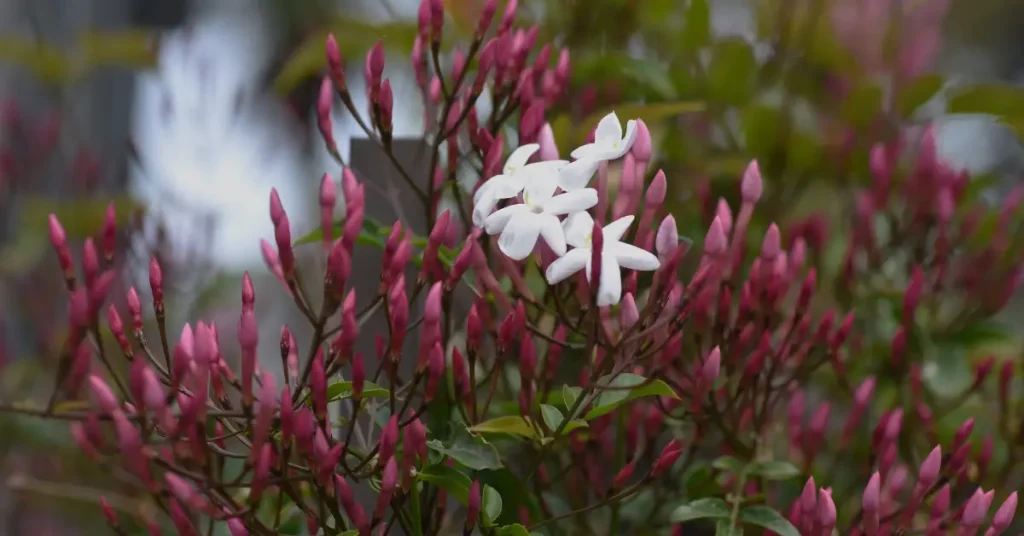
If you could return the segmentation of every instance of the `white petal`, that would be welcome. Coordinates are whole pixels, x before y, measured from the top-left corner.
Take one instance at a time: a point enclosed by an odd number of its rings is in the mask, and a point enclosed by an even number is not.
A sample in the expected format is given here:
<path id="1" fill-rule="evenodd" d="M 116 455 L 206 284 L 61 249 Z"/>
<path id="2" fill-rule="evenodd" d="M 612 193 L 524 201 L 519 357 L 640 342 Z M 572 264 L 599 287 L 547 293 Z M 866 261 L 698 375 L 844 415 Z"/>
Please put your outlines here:
<path id="1" fill-rule="evenodd" d="M 636 139 L 637 133 L 637 125 L 635 120 L 629 120 L 627 123 L 625 135 L 621 141 L 613 159 L 621 158 L 630 150 Z"/>
<path id="2" fill-rule="evenodd" d="M 660 263 L 657 257 L 649 252 L 633 245 L 621 242 L 613 242 L 611 243 L 606 243 L 603 250 L 607 256 L 615 257 L 622 267 L 634 270 L 649 271 L 659 269 Z"/>
<path id="3" fill-rule="evenodd" d="M 622 288 L 621 274 L 618 263 L 613 255 L 603 254 L 601 261 L 602 262 L 597 301 L 597 306 L 606 306 L 613 305 L 619 302 L 621 298 Z"/>
<path id="4" fill-rule="evenodd" d="M 568 160 L 547 160 L 545 161 L 541 161 L 525 165 L 521 170 L 522 171 L 530 169 L 535 169 L 552 170 L 556 171 L 570 163 Z"/>
<path id="5" fill-rule="evenodd" d="M 519 147 L 511 153 L 506 162 L 503 171 L 504 175 L 511 175 L 526 165 L 532 155 L 540 149 L 539 144 L 527 144 Z"/>
<path id="6" fill-rule="evenodd" d="M 528 165 L 520 175 L 524 180 L 527 203 L 531 205 L 535 205 L 544 201 L 552 197 L 557 189 L 559 181 L 559 175 L 558 170 L 552 167 L 546 167 L 535 168 L 534 165 Z"/>
<path id="7" fill-rule="evenodd" d="M 622 128 L 619 119 L 614 111 L 602 118 L 598 124 L 594 136 L 596 144 L 606 146 L 622 139 Z"/>
<path id="8" fill-rule="evenodd" d="M 629 214 L 603 227 L 603 240 L 607 243 L 619 241 L 628 229 L 635 217 Z"/>
<path id="9" fill-rule="evenodd" d="M 600 165 L 601 160 L 596 158 L 588 157 L 584 157 L 565 166 L 560 169 L 558 175 L 558 181 L 563 190 L 570 191 L 586 187 L 589 183 Z"/>
<path id="10" fill-rule="evenodd" d="M 498 242 L 499 249 L 507 256 L 515 261 L 523 260 L 531 254 L 536 244 L 543 219 L 538 215 L 527 211 L 518 213 L 508 221 L 500 235 Z"/>
<path id="11" fill-rule="evenodd" d="M 546 214 L 537 215 L 540 220 L 540 235 L 555 254 L 560 257 L 566 254 L 567 247 L 565 234 L 557 216 Z"/>
<path id="12" fill-rule="evenodd" d="M 549 284 L 553 285 L 558 283 L 584 268 L 588 263 L 591 256 L 591 250 L 588 248 L 579 248 L 568 251 L 564 256 L 557 259 L 549 265 L 546 271 L 546 278 Z"/>
<path id="13" fill-rule="evenodd" d="M 529 212 L 529 208 L 525 205 L 521 204 L 514 204 L 501 209 L 486 217 L 484 221 L 485 231 L 489 234 L 493 235 L 503 231 L 511 219 L 518 214 Z"/>
<path id="14" fill-rule="evenodd" d="M 507 199 L 515 197 L 524 189 L 525 181 L 519 176 L 499 175 L 489 181 L 494 183 L 492 188 L 493 194 L 496 199 Z"/>
<path id="15" fill-rule="evenodd" d="M 479 203 L 481 198 L 485 196 L 493 197 L 493 191 L 495 186 L 494 179 L 502 175 L 498 175 L 486 181 L 474 192 L 473 199 L 474 204 Z"/>
<path id="16" fill-rule="evenodd" d="M 472 218 L 475 226 L 479 227 L 483 227 L 486 218 L 491 214 L 498 201 L 493 195 L 493 192 L 488 192 L 488 195 L 482 196 L 474 202 Z"/>
<path id="17" fill-rule="evenodd" d="M 579 147 L 571 152 L 570 156 L 575 159 L 580 159 L 585 158 L 594 153 L 597 148 L 597 144 L 590 143 Z"/>
<path id="18" fill-rule="evenodd" d="M 562 224 L 563 229 L 565 233 L 567 243 L 577 248 L 590 247 L 587 238 L 593 231 L 594 220 L 588 212 L 584 211 L 571 213 Z"/>
<path id="19" fill-rule="evenodd" d="M 574 212 L 586 210 L 594 206 L 598 203 L 598 197 L 596 189 L 586 188 L 560 194 L 543 201 L 540 205 L 545 213 L 559 215 L 568 214 Z"/>

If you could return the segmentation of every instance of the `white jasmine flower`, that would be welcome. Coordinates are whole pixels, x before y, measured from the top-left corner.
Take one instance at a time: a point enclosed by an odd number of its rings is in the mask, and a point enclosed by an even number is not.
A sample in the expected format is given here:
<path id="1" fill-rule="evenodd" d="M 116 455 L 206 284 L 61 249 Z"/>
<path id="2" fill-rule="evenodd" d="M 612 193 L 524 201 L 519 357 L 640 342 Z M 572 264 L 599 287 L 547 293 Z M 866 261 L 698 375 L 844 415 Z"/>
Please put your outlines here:
<path id="1" fill-rule="evenodd" d="M 601 255 L 601 269 L 597 301 L 598 306 L 614 305 L 620 301 L 622 292 L 621 268 L 648 271 L 661 267 L 658 258 L 649 252 L 620 240 L 634 220 L 634 215 L 621 218 L 603 227 L 603 245 Z M 586 212 L 577 212 L 568 217 L 563 224 L 566 240 L 574 248 L 551 264 L 546 271 L 546 278 L 549 284 L 556 284 L 584 268 L 589 282 L 591 273 L 593 218 Z"/>
<path id="2" fill-rule="evenodd" d="M 637 121 L 628 119 L 624 136 L 621 125 L 615 112 L 611 112 L 600 120 L 594 134 L 594 142 L 582 146 L 574 150 L 571 154 L 575 161 L 559 169 L 559 184 L 564 190 L 568 191 L 584 187 L 588 184 L 601 162 L 613 160 L 623 157 L 631 148 L 637 137 Z"/>
<path id="3" fill-rule="evenodd" d="M 525 259 L 533 251 L 538 237 L 542 237 L 557 256 L 565 255 L 567 248 L 566 237 L 559 216 L 589 209 L 598 203 L 597 191 L 590 188 L 554 195 L 557 184 L 553 181 L 533 181 L 525 188 L 524 203 L 507 206 L 485 218 L 484 227 L 487 233 L 492 235 L 501 233 L 498 241 L 499 249 L 507 256 L 515 260 Z"/>
<path id="4" fill-rule="evenodd" d="M 558 178 L 557 170 L 566 165 L 569 161 L 559 160 L 544 161 L 531 164 L 527 164 L 528 160 L 541 148 L 538 144 L 526 144 L 513 151 L 506 161 L 502 173 L 492 177 L 481 186 L 474 195 L 474 208 L 472 217 L 475 226 L 482 227 L 485 219 L 493 210 L 499 201 L 515 197 L 533 182 L 557 184 Z"/>

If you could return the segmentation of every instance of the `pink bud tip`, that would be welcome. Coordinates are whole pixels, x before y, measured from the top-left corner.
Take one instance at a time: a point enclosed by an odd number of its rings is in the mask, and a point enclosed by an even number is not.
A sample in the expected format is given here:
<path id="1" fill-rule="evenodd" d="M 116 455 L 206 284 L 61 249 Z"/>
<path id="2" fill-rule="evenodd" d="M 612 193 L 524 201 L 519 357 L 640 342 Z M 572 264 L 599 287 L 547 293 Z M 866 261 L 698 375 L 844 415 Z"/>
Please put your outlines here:
<path id="1" fill-rule="evenodd" d="M 1018 492 L 1015 491 L 1007 498 L 999 508 L 994 515 L 992 523 L 992 528 L 999 532 L 1007 530 L 1012 522 L 1018 502 Z"/>
<path id="2" fill-rule="evenodd" d="M 49 214 L 49 238 L 52 245 L 56 248 L 67 248 L 67 243 L 66 234 L 64 229 L 58 219 L 54 214 Z"/>
<path id="3" fill-rule="evenodd" d="M 468 495 L 466 528 L 471 530 L 476 525 L 481 506 L 481 493 L 479 481 L 474 480 L 469 489 Z"/>
<path id="4" fill-rule="evenodd" d="M 918 478 L 922 493 L 928 490 L 937 482 L 939 476 L 939 472 L 941 468 L 942 457 L 941 446 L 936 446 L 925 459 L 921 465 Z"/>
<path id="5" fill-rule="evenodd" d="M 721 222 L 716 215 L 706 235 L 704 248 L 707 255 L 716 255 L 725 251 L 726 247 L 726 236 Z"/>
<path id="6" fill-rule="evenodd" d="M 151 258 L 149 265 L 149 279 L 155 305 L 156 304 L 162 304 L 163 300 L 163 278 L 162 269 L 156 257 L 155 256 Z"/>
<path id="7" fill-rule="evenodd" d="M 774 222 L 771 223 L 763 241 L 761 255 L 765 260 L 773 260 L 778 256 L 781 250 L 781 238 L 778 226 Z"/>
<path id="8" fill-rule="evenodd" d="M 757 160 L 752 160 L 744 172 L 741 184 L 741 197 L 744 203 L 756 203 L 761 197 L 763 188 L 761 172 L 760 172 Z"/>
<path id="9" fill-rule="evenodd" d="M 721 353 L 719 348 L 717 345 L 710 353 L 706 359 L 702 369 L 702 378 L 709 384 L 713 383 L 716 378 L 718 377 L 720 369 Z"/>
<path id="10" fill-rule="evenodd" d="M 375 86 L 380 84 L 385 61 L 385 57 L 382 42 L 378 41 L 370 51 L 367 57 L 367 71 L 370 75 L 370 83 Z"/>
<path id="11" fill-rule="evenodd" d="M 681 455 L 683 450 L 682 445 L 677 439 L 672 439 L 662 450 L 654 464 L 651 470 L 651 475 L 656 476 L 661 474 L 672 467 Z"/>
<path id="12" fill-rule="evenodd" d="M 276 227 L 285 216 L 285 211 L 276 188 L 272 188 L 270 195 L 270 215 L 272 223 Z"/>
<path id="13" fill-rule="evenodd" d="M 250 309 L 254 306 L 255 296 L 255 289 L 250 275 L 248 271 L 243 274 L 241 299 L 242 301 L 243 309 L 249 308 Z"/>
<path id="14" fill-rule="evenodd" d="M 990 501 L 986 499 L 986 493 L 979 487 L 965 505 L 961 521 L 965 527 L 974 528 L 980 527 L 985 520 L 990 505 Z"/>
<path id="15" fill-rule="evenodd" d="M 636 119 L 636 137 L 631 150 L 636 160 L 643 163 L 650 162 L 652 158 L 652 141 L 650 132 L 643 119 Z"/>
<path id="16" fill-rule="evenodd" d="M 646 193 L 645 200 L 650 207 L 654 207 L 661 206 L 665 199 L 667 190 L 667 180 L 663 170 L 659 169 L 648 188 Z"/>
<path id="17" fill-rule="evenodd" d="M 559 152 L 555 140 L 553 130 L 550 123 L 545 122 L 538 133 L 537 142 L 540 146 L 539 153 L 539 157 L 541 161 L 559 160 Z"/>

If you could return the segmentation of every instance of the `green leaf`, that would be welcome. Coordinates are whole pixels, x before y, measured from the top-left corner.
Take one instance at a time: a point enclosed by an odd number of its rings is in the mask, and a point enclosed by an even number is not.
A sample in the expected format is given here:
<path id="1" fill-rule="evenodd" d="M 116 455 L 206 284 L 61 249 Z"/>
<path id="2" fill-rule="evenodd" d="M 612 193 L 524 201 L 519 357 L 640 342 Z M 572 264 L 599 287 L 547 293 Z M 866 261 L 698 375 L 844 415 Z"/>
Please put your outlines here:
<path id="1" fill-rule="evenodd" d="M 874 84 L 863 83 L 858 85 L 850 92 L 842 106 L 842 116 L 851 124 L 858 127 L 865 127 L 872 123 L 878 115 L 882 108 L 884 94 L 882 88 Z"/>
<path id="2" fill-rule="evenodd" d="M 471 470 L 499 469 L 503 467 L 497 449 L 483 438 L 473 434 L 461 423 L 452 423 L 453 432 L 451 439 L 443 443 L 435 439 L 428 441 L 428 447 L 450 457 Z"/>
<path id="3" fill-rule="evenodd" d="M 353 530 L 348 530 L 340 534 L 340 536 L 358 536 L 359 534 L 359 530 L 355 529 L 351 529 Z"/>
<path id="4" fill-rule="evenodd" d="M 523 417 L 514 415 L 499 417 L 475 425 L 469 430 L 475 433 L 498 433 L 523 436 L 532 439 L 537 439 L 538 435 L 537 431 L 529 420 Z"/>
<path id="5" fill-rule="evenodd" d="M 915 79 L 906 87 L 902 89 L 897 97 L 896 105 L 898 110 L 903 117 L 911 117 L 915 111 L 935 97 L 943 87 L 945 82 L 942 76 L 935 74 L 921 76 Z"/>
<path id="6" fill-rule="evenodd" d="M 971 324 L 957 331 L 939 334 L 935 335 L 935 341 L 947 344 L 963 345 L 969 348 L 984 344 L 1009 342 L 1015 339 L 1015 334 L 1003 323 L 993 320 L 983 320 Z"/>
<path id="7" fill-rule="evenodd" d="M 780 132 L 779 126 L 782 120 L 782 113 L 776 108 L 763 105 L 751 105 L 743 110 L 741 121 L 746 149 L 751 153 L 758 156 L 768 156 L 777 144 L 777 139 Z M 747 164 L 740 162 L 743 166 Z"/>
<path id="8" fill-rule="evenodd" d="M 332 383 L 328 386 L 327 391 L 328 402 L 334 402 L 346 399 L 351 398 L 353 394 L 351 381 L 341 380 Z M 389 396 L 388 390 L 369 381 L 365 381 L 362 396 L 364 398 L 385 398 Z"/>
<path id="9" fill-rule="evenodd" d="M 357 243 L 383 248 L 385 244 L 389 228 L 369 218 L 364 218 L 362 230 L 357 238 Z M 311 232 L 301 237 L 295 241 L 294 245 L 298 246 L 322 241 L 323 235 L 322 228 L 319 227 Z M 333 223 L 332 236 L 337 237 L 341 236 L 344 226 L 344 221 L 343 219 Z"/>
<path id="10" fill-rule="evenodd" d="M 498 536 L 530 536 L 530 532 L 521 524 L 512 524 L 496 528 L 495 535 Z"/>
<path id="11" fill-rule="evenodd" d="M 716 459 L 712 462 L 712 467 L 721 471 L 727 471 L 735 475 L 739 475 L 743 470 L 743 462 L 732 456 L 725 455 L 727 456 L 722 456 Z"/>
<path id="12" fill-rule="evenodd" d="M 800 534 L 794 526 L 779 513 L 770 507 L 759 505 L 745 507 L 740 513 L 740 521 L 746 524 L 751 524 L 759 526 L 772 531 L 781 536 L 800 536 Z"/>
<path id="13" fill-rule="evenodd" d="M 324 45 L 328 31 L 335 35 L 343 58 L 362 57 L 379 39 L 387 49 L 405 54 L 410 50 L 418 31 L 415 23 L 399 22 L 384 24 L 375 24 L 352 19 L 340 19 L 328 23 L 326 32 L 313 34 L 292 54 L 274 80 L 274 88 L 281 94 L 288 94 L 310 77 L 315 76 L 327 66 Z"/>
<path id="14" fill-rule="evenodd" d="M 963 113 L 986 114 L 994 115 L 1003 118 L 1024 118 L 1024 88 L 1001 84 L 980 84 L 963 88 L 950 98 L 947 109 L 949 113 Z"/>
<path id="15" fill-rule="evenodd" d="M 446 492 L 447 494 L 456 498 L 463 504 L 467 504 L 468 498 L 468 492 L 472 482 L 469 477 L 452 467 L 442 464 L 434 464 L 423 467 L 417 475 L 418 479 L 435 485 Z"/>
<path id="16" fill-rule="evenodd" d="M 500 494 L 492 486 L 484 485 L 481 496 L 482 511 L 484 515 L 484 526 L 492 526 L 502 511 L 502 499 Z"/>
<path id="17" fill-rule="evenodd" d="M 571 409 L 582 392 L 582 387 L 571 387 L 563 384 L 562 393 L 564 403 L 567 410 Z"/>
<path id="18" fill-rule="evenodd" d="M 611 389 L 603 391 L 596 399 L 593 407 L 585 416 L 585 420 L 591 420 L 612 412 L 618 407 L 635 399 L 652 396 L 670 396 L 674 398 L 678 398 L 675 392 L 664 382 L 660 380 L 649 381 L 644 376 L 628 373 L 622 373 L 613 378 L 606 376 L 599 381 L 599 385 L 608 385 Z"/>
<path id="19" fill-rule="evenodd" d="M 757 66 L 753 51 L 747 42 L 739 38 L 728 38 L 713 44 L 711 55 L 711 61 L 707 70 L 708 93 L 709 97 L 719 103 L 733 105 L 740 105 L 748 102 L 754 93 L 756 80 Z"/>
<path id="20" fill-rule="evenodd" d="M 21 208 L 21 216 L 17 229 L 30 231 L 38 236 L 47 236 L 48 228 L 48 215 L 52 213 L 57 216 L 65 230 L 67 237 L 72 240 L 81 240 L 95 235 L 101 230 L 110 200 L 106 198 L 61 200 L 43 197 L 26 197 L 19 200 Z M 142 206 L 127 196 L 113 199 L 116 213 L 116 222 L 118 227 L 124 227 Z"/>
<path id="21" fill-rule="evenodd" d="M 676 507 L 673 511 L 670 517 L 671 522 L 676 523 L 680 523 L 697 519 L 728 519 L 730 516 L 730 510 L 728 504 L 723 500 L 719 498 L 704 498 Z"/>
<path id="22" fill-rule="evenodd" d="M 564 417 L 561 411 L 556 407 L 546 404 L 541 404 L 540 407 L 543 420 L 549 429 L 553 431 L 558 429 L 561 424 L 564 420 Z"/>
<path id="23" fill-rule="evenodd" d="M 749 474 L 759 476 L 767 480 L 781 481 L 792 479 L 802 474 L 796 466 L 789 462 L 783 461 L 766 461 L 754 464 L 749 471 Z"/>
<path id="24" fill-rule="evenodd" d="M 710 10 L 708 0 L 690 0 L 685 17 L 685 30 L 681 35 L 683 46 L 691 50 L 695 50 L 706 46 L 710 41 Z"/>

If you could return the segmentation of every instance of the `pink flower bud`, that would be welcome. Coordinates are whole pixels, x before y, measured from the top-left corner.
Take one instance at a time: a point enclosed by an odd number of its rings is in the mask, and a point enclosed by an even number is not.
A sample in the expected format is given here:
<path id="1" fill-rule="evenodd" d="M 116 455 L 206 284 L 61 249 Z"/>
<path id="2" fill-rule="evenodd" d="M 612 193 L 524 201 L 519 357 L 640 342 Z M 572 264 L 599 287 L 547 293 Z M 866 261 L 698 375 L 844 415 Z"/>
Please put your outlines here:
<path id="1" fill-rule="evenodd" d="M 942 461 L 942 454 L 940 446 L 936 446 L 925 459 L 921 465 L 918 475 L 918 486 L 921 494 L 925 493 L 933 487 L 938 480 Z"/>
<path id="2" fill-rule="evenodd" d="M 436 42 L 441 40 L 444 18 L 444 7 L 443 0 L 429 0 L 431 31 L 432 39 Z"/>
<path id="3" fill-rule="evenodd" d="M 120 406 L 118 400 L 104 380 L 95 375 L 90 375 L 89 380 L 90 389 L 96 402 L 105 414 L 110 414 L 119 410 Z"/>
<path id="4" fill-rule="evenodd" d="M 66 233 L 59 220 L 54 214 L 49 214 L 49 239 L 57 254 L 60 266 L 66 277 L 71 277 L 73 274 L 73 264 L 71 255 L 68 247 Z"/>
<path id="5" fill-rule="evenodd" d="M 392 415 L 387 424 L 383 429 L 379 439 L 378 460 L 379 465 L 383 466 L 393 457 L 397 443 L 399 434 L 398 415 Z"/>
<path id="6" fill-rule="evenodd" d="M 717 215 L 711 225 L 705 238 L 704 247 L 705 254 L 712 256 L 717 256 L 726 250 L 727 244 L 724 229 Z"/>
<path id="7" fill-rule="evenodd" d="M 255 424 L 253 430 L 253 446 L 251 454 L 253 456 L 257 455 L 268 437 L 273 418 L 277 410 L 276 385 L 273 377 L 268 371 L 264 371 L 261 376 L 262 384 L 259 396 L 259 407 Z"/>
<path id="8" fill-rule="evenodd" d="M 514 24 L 518 4 L 518 0 L 509 0 L 506 5 L 502 18 L 499 24 L 498 33 L 500 34 L 508 32 Z"/>
<path id="9" fill-rule="evenodd" d="M 309 380 L 311 395 L 313 402 L 314 412 L 318 420 L 322 422 L 326 420 L 327 416 L 327 386 L 322 349 L 318 348 L 313 359 Z"/>
<path id="10" fill-rule="evenodd" d="M 438 385 L 445 372 L 445 358 L 443 350 L 440 343 L 436 343 L 431 352 L 430 351 L 428 370 L 428 376 L 426 389 L 424 395 L 425 400 L 429 402 L 433 398 Z"/>
<path id="11" fill-rule="evenodd" d="M 333 237 L 333 213 L 336 202 L 336 188 L 332 179 L 328 173 L 324 173 L 321 180 L 319 194 L 319 202 L 321 210 L 321 227 L 325 246 L 330 243 Z"/>
<path id="12" fill-rule="evenodd" d="M 769 261 L 775 259 L 779 254 L 781 250 L 781 238 L 778 226 L 773 221 L 770 225 L 763 241 L 761 253 L 761 258 Z"/>
<path id="13" fill-rule="evenodd" d="M 864 524 L 865 536 L 873 536 L 877 534 L 879 522 L 880 498 L 880 474 L 876 471 L 871 477 L 863 493 L 862 500 L 862 506 L 864 513 Z"/>
<path id="14" fill-rule="evenodd" d="M 420 277 L 425 281 L 430 280 L 438 281 L 444 280 L 445 270 L 441 265 L 438 256 L 438 251 L 443 242 L 444 238 L 451 223 L 451 212 L 447 210 L 438 216 L 438 218 L 428 237 L 428 241 L 423 253 L 423 266 Z"/>
<path id="15" fill-rule="evenodd" d="M 254 504 L 258 504 L 264 490 L 268 483 L 272 462 L 272 447 L 268 442 L 257 449 L 254 441 L 252 455 L 255 459 L 255 468 L 250 486 L 249 501 Z"/>
<path id="16" fill-rule="evenodd" d="M 673 215 L 669 214 L 662 221 L 657 230 L 655 241 L 655 250 L 663 262 L 678 246 L 679 242 L 676 222 Z"/>
<path id="17" fill-rule="evenodd" d="M 364 362 L 361 353 L 355 353 L 352 358 L 352 379 L 353 399 L 359 401 L 361 398 L 365 384 L 365 375 L 366 375 Z"/>
<path id="18" fill-rule="evenodd" d="M 626 293 L 622 299 L 620 311 L 620 324 L 623 331 L 627 330 L 637 322 L 639 318 L 639 312 L 632 293 Z"/>
<path id="19" fill-rule="evenodd" d="M 954 448 L 958 447 L 964 443 L 972 433 L 975 422 L 973 416 L 965 420 L 958 428 L 955 434 L 954 440 L 953 442 Z"/>
<path id="20" fill-rule="evenodd" d="M 1011 525 L 1017 505 L 1018 498 L 1018 492 L 1013 491 L 998 509 L 993 517 L 992 524 L 992 528 L 997 535 L 1007 530 Z"/>
<path id="21" fill-rule="evenodd" d="M 396 458 L 392 457 L 386 464 L 382 475 L 380 492 L 379 492 L 377 505 L 374 516 L 375 519 L 379 520 L 383 518 L 385 511 L 396 490 L 398 479 L 398 470 Z"/>
<path id="22" fill-rule="evenodd" d="M 977 529 L 984 523 L 990 506 L 990 499 L 986 499 L 986 493 L 979 487 L 965 505 L 961 521 L 962 525 L 967 528 Z"/>
<path id="23" fill-rule="evenodd" d="M 379 97 L 380 117 L 380 123 L 381 129 L 385 132 L 390 132 L 392 129 L 394 102 L 393 91 L 389 79 L 385 79 L 382 83 Z"/>
<path id="24" fill-rule="evenodd" d="M 95 280 L 100 268 L 99 263 L 99 257 L 92 238 L 85 239 L 83 246 L 82 263 L 83 273 L 85 277 L 85 282 L 87 286 L 91 286 Z"/>
<path id="25" fill-rule="evenodd" d="M 520 123 L 520 132 L 522 137 L 527 140 L 535 140 L 544 119 L 545 106 L 544 102 L 538 100 L 532 104 L 523 112 Z"/>
<path id="26" fill-rule="evenodd" d="M 637 162 L 646 163 L 651 161 L 652 157 L 652 141 L 650 132 L 643 119 L 636 119 L 636 137 L 631 150 Z"/>
<path id="27" fill-rule="evenodd" d="M 282 445 L 286 447 L 291 444 L 291 440 L 294 434 L 295 428 L 295 420 L 294 407 L 291 398 L 291 392 L 290 387 L 286 384 L 282 391 L 280 399 L 280 423 L 281 441 Z"/>
<path id="28" fill-rule="evenodd" d="M 823 489 L 819 491 L 817 518 L 821 530 L 819 534 L 824 534 L 828 535 L 832 533 L 836 523 L 837 513 L 836 508 L 831 493 Z"/>
<path id="29" fill-rule="evenodd" d="M 180 536 L 198 536 L 199 534 L 188 515 L 177 500 L 169 500 L 170 517 L 175 528 Z"/>
<path id="30" fill-rule="evenodd" d="M 603 255 L 603 230 L 600 224 L 595 221 L 591 235 L 591 245 L 592 249 L 591 256 L 591 271 L 589 275 L 588 280 L 597 291 L 595 294 L 599 294 L 602 269 Z"/>
<path id="31" fill-rule="evenodd" d="M 385 57 L 382 42 L 378 41 L 371 49 L 367 55 L 366 64 L 366 71 L 368 75 L 367 80 L 368 85 L 372 87 L 379 87 L 382 81 L 382 77 L 385 61 Z"/>
<path id="32" fill-rule="evenodd" d="M 678 440 L 673 439 L 662 449 L 651 470 L 651 476 L 654 477 L 660 475 L 672 467 L 681 455 L 683 450 L 682 445 Z"/>
<path id="33" fill-rule="evenodd" d="M 123 411 L 116 409 L 111 412 L 118 441 L 118 447 L 129 469 L 135 476 L 148 483 L 150 478 L 148 464 L 142 449 L 142 440 L 138 430 L 128 419 Z"/>
<path id="34" fill-rule="evenodd" d="M 721 354 L 718 346 L 715 346 L 707 357 L 702 367 L 701 378 L 709 385 L 713 385 L 719 374 Z"/>
<path id="35" fill-rule="evenodd" d="M 275 241 L 277 245 L 278 254 L 281 264 L 281 268 L 286 278 L 291 277 L 294 271 L 295 265 L 295 258 L 291 242 L 290 223 L 286 216 L 281 221 L 275 228 Z"/>
<path id="36" fill-rule="evenodd" d="M 476 245 L 476 241 L 480 234 L 480 229 L 475 229 L 467 239 L 464 246 L 454 260 L 446 281 L 445 290 L 450 291 L 456 286 L 473 262 L 474 252 Z"/>
<path id="37" fill-rule="evenodd" d="M 248 530 L 245 526 L 242 520 L 236 517 L 237 518 L 231 518 L 227 520 L 227 525 L 229 532 L 231 536 L 250 536 L 250 532 Z"/>
<path id="38" fill-rule="evenodd" d="M 757 160 L 752 160 L 748 165 L 743 175 L 741 183 L 741 197 L 744 203 L 753 204 L 759 200 L 762 194 L 763 187 L 761 174 Z"/>
<path id="39" fill-rule="evenodd" d="M 270 195 L 270 216 L 272 224 L 276 227 L 286 216 L 283 206 L 276 188 L 272 188 Z"/>
<path id="40" fill-rule="evenodd" d="M 150 259 L 149 268 L 149 280 L 153 297 L 154 307 L 158 309 L 162 309 L 164 296 L 163 287 L 163 276 L 161 266 L 155 256 Z"/>
<path id="41" fill-rule="evenodd" d="M 550 123 L 545 122 L 538 133 L 537 142 L 540 146 L 539 153 L 539 157 L 541 161 L 559 160 L 559 153 Z"/>
<path id="42" fill-rule="evenodd" d="M 653 179 L 646 192 L 645 200 L 648 206 L 645 210 L 654 207 L 660 207 L 663 203 L 665 199 L 667 190 L 667 180 L 663 170 L 658 170 Z"/>
<path id="43" fill-rule="evenodd" d="M 333 99 L 333 92 L 332 81 L 327 75 L 322 80 L 319 91 L 316 105 L 317 121 L 318 130 L 328 150 L 332 153 L 336 152 L 336 144 L 333 135 L 333 128 L 331 115 Z"/>
<path id="44" fill-rule="evenodd" d="M 467 531 L 472 531 L 476 524 L 480 513 L 481 505 L 481 493 L 479 481 L 474 480 L 469 489 L 467 505 L 467 515 L 465 527 Z"/>

